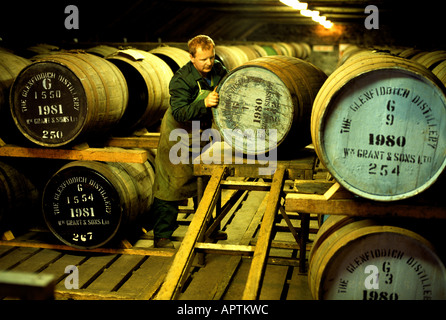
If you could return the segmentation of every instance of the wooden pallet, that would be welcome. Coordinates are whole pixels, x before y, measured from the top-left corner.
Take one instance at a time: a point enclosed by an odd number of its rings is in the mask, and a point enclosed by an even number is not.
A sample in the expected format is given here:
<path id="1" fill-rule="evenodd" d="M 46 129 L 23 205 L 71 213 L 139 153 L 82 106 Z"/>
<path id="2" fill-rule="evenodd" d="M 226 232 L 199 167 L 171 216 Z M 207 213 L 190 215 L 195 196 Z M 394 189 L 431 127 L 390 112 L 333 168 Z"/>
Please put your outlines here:
<path id="1" fill-rule="evenodd" d="M 31 241 L 27 239 L 19 239 L 14 241 L 1 241 L 0 246 L 0 270 L 32 273 L 36 275 L 54 275 L 56 284 L 54 295 L 56 299 L 150 299 L 158 289 L 164 278 L 168 266 L 171 262 L 174 250 L 167 250 L 159 255 L 159 250 L 152 251 L 148 249 L 106 249 L 87 252 L 81 252 L 77 249 L 39 241 Z M 69 266 L 77 266 L 78 282 L 73 282 L 73 273 L 65 270 Z M 76 283 L 77 287 L 72 287 Z"/>

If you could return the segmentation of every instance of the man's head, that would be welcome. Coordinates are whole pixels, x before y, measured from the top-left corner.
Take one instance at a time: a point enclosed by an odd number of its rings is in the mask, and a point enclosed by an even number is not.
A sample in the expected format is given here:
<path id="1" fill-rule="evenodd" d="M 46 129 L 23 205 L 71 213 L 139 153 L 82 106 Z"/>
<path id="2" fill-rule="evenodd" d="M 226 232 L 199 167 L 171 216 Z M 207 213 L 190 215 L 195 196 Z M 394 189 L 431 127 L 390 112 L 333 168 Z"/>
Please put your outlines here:
<path id="1" fill-rule="evenodd" d="M 215 56 L 215 45 L 213 40 L 209 36 L 203 35 L 199 35 L 188 41 L 188 45 L 190 56 L 191 61 L 197 70 L 202 76 L 206 76 L 211 70 L 214 64 Z"/>

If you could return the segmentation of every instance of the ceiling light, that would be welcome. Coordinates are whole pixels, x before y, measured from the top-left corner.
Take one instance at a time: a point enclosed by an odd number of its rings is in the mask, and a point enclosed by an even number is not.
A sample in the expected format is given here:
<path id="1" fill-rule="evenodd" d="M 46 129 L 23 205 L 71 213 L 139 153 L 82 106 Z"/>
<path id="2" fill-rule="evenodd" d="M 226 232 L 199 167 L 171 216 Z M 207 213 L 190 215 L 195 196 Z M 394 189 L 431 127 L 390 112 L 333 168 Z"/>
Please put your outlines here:
<path id="1" fill-rule="evenodd" d="M 308 3 L 302 2 L 298 2 L 297 4 L 293 6 L 294 9 L 301 10 L 306 10 L 308 7 Z"/>
<path id="2" fill-rule="evenodd" d="M 318 11 L 311 11 L 311 16 L 313 19 L 319 17 L 320 12 Z"/>
<path id="3" fill-rule="evenodd" d="M 317 17 L 312 17 L 312 20 L 321 24 L 326 21 L 327 18 L 324 16 L 315 16 Z"/>
<path id="4" fill-rule="evenodd" d="M 333 23 L 329 20 L 327 20 L 321 23 L 325 28 L 330 29 L 333 25 Z"/>
<path id="5" fill-rule="evenodd" d="M 301 9 L 300 14 L 307 17 L 311 17 L 312 15 L 312 10 L 304 9 L 306 10 L 302 10 Z"/>
<path id="6" fill-rule="evenodd" d="M 295 9 L 300 10 L 304 10 L 308 8 L 308 4 L 302 2 L 302 3 L 297 0 L 279 0 L 286 5 L 287 5 Z"/>
<path id="7" fill-rule="evenodd" d="M 297 10 L 300 10 L 300 14 L 307 17 L 311 17 L 313 21 L 317 22 L 325 27 L 325 28 L 330 29 L 333 25 L 334 24 L 330 21 L 324 16 L 320 16 L 320 12 L 316 10 L 309 10 L 308 7 L 308 3 L 297 1 L 299 0 L 280 0 L 280 2 Z"/>

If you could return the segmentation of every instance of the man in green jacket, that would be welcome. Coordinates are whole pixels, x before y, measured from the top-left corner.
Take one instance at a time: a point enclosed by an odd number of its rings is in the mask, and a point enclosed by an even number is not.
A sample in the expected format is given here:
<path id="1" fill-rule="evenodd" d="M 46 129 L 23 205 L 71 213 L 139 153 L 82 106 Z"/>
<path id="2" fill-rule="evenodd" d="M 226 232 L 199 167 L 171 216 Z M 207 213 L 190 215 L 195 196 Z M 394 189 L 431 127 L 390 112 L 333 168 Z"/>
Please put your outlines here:
<path id="1" fill-rule="evenodd" d="M 202 142 L 200 147 L 192 144 L 192 135 L 200 135 L 198 128 L 204 130 L 211 127 L 212 119 L 211 107 L 217 107 L 219 100 L 219 96 L 215 89 L 221 79 L 226 75 L 227 71 L 221 63 L 215 60 L 215 44 L 209 36 L 199 35 L 190 40 L 188 44 L 191 61 L 178 70 L 171 80 L 169 87 L 171 97 L 170 104 L 162 120 L 160 137 L 155 164 L 154 202 L 151 210 L 154 221 L 153 229 L 155 238 L 154 246 L 160 248 L 174 248 L 170 238 L 177 227 L 178 202 L 197 195 L 197 180 L 193 173 L 192 155 L 199 155 L 202 147 L 207 144 Z M 179 154 L 170 150 L 185 150 L 189 150 L 189 154 Z M 224 238 L 226 234 L 219 232 L 219 238 Z M 186 144 L 181 148 L 177 148 L 180 143 Z"/>

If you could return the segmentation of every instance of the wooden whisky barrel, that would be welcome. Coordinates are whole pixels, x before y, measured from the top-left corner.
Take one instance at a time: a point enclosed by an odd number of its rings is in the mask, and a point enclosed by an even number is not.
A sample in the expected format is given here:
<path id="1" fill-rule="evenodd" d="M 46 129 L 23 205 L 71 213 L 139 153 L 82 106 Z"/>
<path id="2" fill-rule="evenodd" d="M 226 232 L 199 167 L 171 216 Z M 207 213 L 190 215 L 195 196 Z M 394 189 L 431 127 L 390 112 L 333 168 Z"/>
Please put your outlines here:
<path id="1" fill-rule="evenodd" d="M 273 47 L 269 45 L 263 44 L 262 47 L 267 53 L 268 56 L 275 55 L 279 55 L 279 54 Z"/>
<path id="2" fill-rule="evenodd" d="M 158 122 L 163 116 L 169 105 L 170 94 L 169 93 L 169 83 L 174 73 L 165 62 L 154 54 L 142 50 L 130 49 L 125 50 L 121 50 L 112 55 L 108 56 L 106 59 L 116 65 L 122 72 L 126 80 L 129 90 L 129 101 L 127 109 L 118 125 L 116 131 L 120 133 L 130 133 L 139 128 L 150 126 Z"/>
<path id="3" fill-rule="evenodd" d="M 9 105 L 9 91 L 12 84 L 14 80 L 17 76 L 21 70 L 31 63 L 31 61 L 27 59 L 21 57 L 9 52 L 0 50 L 0 110 L 7 109 L 9 110 L 8 103 Z"/>
<path id="4" fill-rule="evenodd" d="M 221 81 L 217 90 L 221 96 L 218 107 L 213 109 L 214 121 L 224 140 L 230 144 L 236 151 L 248 154 L 263 154 L 275 148 L 290 137 L 290 151 L 297 150 L 311 142 L 309 131 L 311 110 L 314 98 L 327 77 L 321 70 L 308 62 L 293 57 L 279 56 L 269 56 L 255 59 L 243 64 L 235 69 Z M 269 136 L 275 132 L 268 129 L 275 130 L 277 140 Z"/>
<path id="5" fill-rule="evenodd" d="M 422 52 L 421 50 L 413 48 L 409 48 L 400 52 L 398 55 L 400 57 L 408 59 L 411 59 L 418 54 Z"/>
<path id="6" fill-rule="evenodd" d="M 301 59 L 305 59 L 307 58 L 307 54 L 306 49 L 302 44 L 294 42 L 288 43 L 293 47 L 294 51 L 294 56 Z"/>
<path id="7" fill-rule="evenodd" d="M 445 88 L 437 78 L 428 70 L 415 62 L 397 57 L 379 54 L 365 56 L 360 59 L 353 59 L 340 67 L 327 79 L 315 99 L 311 119 L 311 134 L 316 153 L 323 164 L 342 186 L 357 195 L 374 200 L 391 201 L 411 197 L 421 192 L 434 183 L 446 166 L 446 105 Z"/>
<path id="8" fill-rule="evenodd" d="M 28 177 L 18 168 L 0 161 L 0 234 L 11 229 L 15 235 L 22 231 L 26 231 L 32 224 L 33 220 L 31 214 L 36 212 L 39 207 L 38 205 L 39 193 L 37 189 Z"/>
<path id="9" fill-rule="evenodd" d="M 296 52 L 294 48 L 295 47 L 290 44 L 285 42 L 280 42 L 273 44 L 273 48 L 281 48 L 278 50 L 275 51 L 281 51 L 283 56 L 284 55 L 291 57 L 296 57 Z"/>
<path id="10" fill-rule="evenodd" d="M 148 52 L 155 55 L 160 58 L 166 63 L 168 64 L 172 71 L 174 73 L 183 66 L 190 61 L 190 54 L 184 50 L 179 48 L 166 46 L 162 46 L 151 50 Z"/>
<path id="11" fill-rule="evenodd" d="M 446 51 L 441 50 L 437 51 L 427 52 L 425 54 L 420 57 L 411 59 L 419 63 L 424 66 L 430 70 L 433 70 L 437 65 L 446 60 Z"/>
<path id="12" fill-rule="evenodd" d="M 105 45 L 99 45 L 92 47 L 85 50 L 88 53 L 90 53 L 98 56 L 104 58 L 112 54 L 113 54 L 120 49 L 111 46 Z"/>
<path id="13" fill-rule="evenodd" d="M 250 46 L 246 45 L 238 45 L 235 47 L 243 51 L 246 55 L 248 59 L 248 61 L 251 60 L 255 59 L 261 56 L 256 49 Z"/>
<path id="14" fill-rule="evenodd" d="M 50 179 L 44 189 L 42 200 L 43 206 L 43 215 L 47 225 L 53 234 L 64 243 L 73 247 L 89 249 L 102 246 L 114 239 L 118 239 L 136 223 L 140 217 L 148 212 L 153 201 L 152 188 L 154 180 L 154 170 L 148 161 L 142 164 L 93 162 L 89 161 L 75 161 L 67 164 L 54 174 Z"/>
<path id="15" fill-rule="evenodd" d="M 381 225 L 372 220 L 358 220 L 332 216 L 323 224 L 328 223 L 330 227 L 319 231 L 315 240 L 318 244 L 310 253 L 310 259 L 308 276 L 310 290 L 314 299 L 343 300 L 433 300 L 446 298 L 446 269 L 431 244 L 417 233 L 397 226 Z"/>
<path id="16" fill-rule="evenodd" d="M 446 86 L 446 60 L 441 62 L 432 70 L 432 71 L 442 83 Z"/>
<path id="17" fill-rule="evenodd" d="M 295 48 L 297 58 L 306 59 L 311 55 L 312 50 L 309 44 L 302 42 L 298 43 L 292 42 L 293 43 L 289 43 Z"/>
<path id="18" fill-rule="evenodd" d="M 7 143 L 14 143 L 27 142 L 27 141 L 16 127 L 14 122 L 11 116 L 9 104 L 9 92 L 14 80 L 22 69 L 31 64 L 31 61 L 29 60 L 6 51 L 0 50 L 0 138 Z"/>
<path id="19" fill-rule="evenodd" d="M 245 52 L 241 49 L 235 46 L 225 46 L 219 45 L 215 47 L 216 58 L 223 63 L 223 64 L 229 71 L 241 65 L 249 60 L 249 59 Z"/>
<path id="20" fill-rule="evenodd" d="M 248 46 L 256 51 L 258 57 L 261 57 L 268 56 L 268 54 L 265 49 L 261 46 L 257 44 L 251 44 L 253 45 L 248 45 Z"/>
<path id="21" fill-rule="evenodd" d="M 18 75 L 11 88 L 11 112 L 16 125 L 27 139 L 39 145 L 47 147 L 57 147 L 68 144 L 80 136 L 108 133 L 117 123 L 123 115 L 127 105 L 128 93 L 126 82 L 121 72 L 111 63 L 104 59 L 91 54 L 80 52 L 75 52 L 52 55 L 42 60 L 37 61 L 24 68 Z"/>

